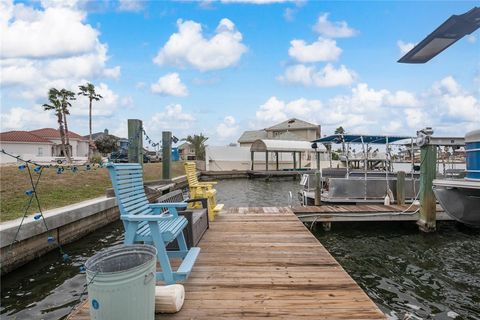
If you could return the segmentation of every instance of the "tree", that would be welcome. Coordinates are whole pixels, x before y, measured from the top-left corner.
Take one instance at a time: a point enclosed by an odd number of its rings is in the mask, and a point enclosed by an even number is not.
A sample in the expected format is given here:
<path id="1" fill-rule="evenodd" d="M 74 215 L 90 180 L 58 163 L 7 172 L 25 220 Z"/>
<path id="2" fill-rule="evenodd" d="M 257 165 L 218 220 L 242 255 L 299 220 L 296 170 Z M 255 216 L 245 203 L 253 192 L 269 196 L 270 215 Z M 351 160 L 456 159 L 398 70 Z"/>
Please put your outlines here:
<path id="1" fill-rule="evenodd" d="M 344 134 L 345 132 L 344 128 L 341 126 L 337 128 L 336 127 L 334 134 Z"/>
<path id="2" fill-rule="evenodd" d="M 103 98 L 101 95 L 96 93 L 95 91 L 95 87 L 92 83 L 88 83 L 85 85 L 80 85 L 79 88 L 80 92 L 78 92 L 78 95 L 82 95 L 88 97 L 89 101 L 89 146 L 88 157 L 90 160 L 91 154 L 91 150 L 93 146 L 92 133 L 92 104 L 93 100 L 98 101 Z"/>
<path id="3" fill-rule="evenodd" d="M 65 131 L 67 150 L 69 157 L 71 156 L 70 152 L 69 133 L 68 127 L 67 116 L 68 115 L 70 114 L 68 108 L 72 106 L 70 102 L 71 101 L 76 99 L 75 97 L 75 93 L 71 91 L 65 89 L 61 89 L 58 94 L 61 99 L 61 102 L 63 118 L 65 127 Z"/>
<path id="4" fill-rule="evenodd" d="M 47 111 L 50 110 L 54 110 L 55 114 L 57 117 L 57 122 L 58 122 L 61 141 L 61 146 L 63 154 L 67 159 L 70 164 L 71 160 L 69 154 L 66 150 L 65 141 L 64 121 L 62 103 L 59 97 L 60 93 L 56 88 L 51 88 L 48 93 L 48 98 L 51 104 L 43 104 L 43 108 Z"/>
<path id="5" fill-rule="evenodd" d="M 334 134 L 338 134 L 342 135 L 345 134 L 345 131 L 343 127 L 341 126 L 337 128 L 336 127 Z M 344 155 L 345 153 L 345 143 L 342 138 L 342 151 Z"/>
<path id="6" fill-rule="evenodd" d="M 195 152 L 196 159 L 199 160 L 205 160 L 205 143 L 208 139 L 209 138 L 202 135 L 204 134 L 200 133 L 199 135 L 195 135 L 191 136 L 191 135 L 187 136 L 187 138 L 181 140 L 188 142 L 193 148 Z"/>
<path id="7" fill-rule="evenodd" d="M 114 136 L 105 134 L 101 137 L 95 140 L 95 145 L 98 151 L 104 155 L 118 150 L 118 140 L 119 139 Z"/>

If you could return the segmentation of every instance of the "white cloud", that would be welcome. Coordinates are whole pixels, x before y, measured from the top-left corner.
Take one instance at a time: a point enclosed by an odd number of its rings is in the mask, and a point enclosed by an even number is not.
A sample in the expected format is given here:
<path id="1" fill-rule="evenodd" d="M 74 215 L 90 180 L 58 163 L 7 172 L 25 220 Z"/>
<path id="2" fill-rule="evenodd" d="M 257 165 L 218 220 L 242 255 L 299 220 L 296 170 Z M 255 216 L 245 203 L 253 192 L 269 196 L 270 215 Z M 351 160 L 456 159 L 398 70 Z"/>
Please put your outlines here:
<path id="1" fill-rule="evenodd" d="M 412 49 L 414 48 L 415 44 L 410 42 L 408 43 L 401 40 L 399 40 L 398 42 L 397 40 L 397 45 L 400 51 L 400 56 L 402 56 L 404 55 Z"/>
<path id="2" fill-rule="evenodd" d="M 92 110 L 92 116 L 109 116 L 113 115 L 120 105 L 127 106 L 123 103 L 128 103 L 128 96 L 126 100 L 120 99 L 118 95 L 109 88 L 107 84 L 101 83 L 96 87 L 95 91 L 103 97 L 100 101 L 93 101 Z M 89 113 L 89 101 L 87 97 L 83 96 L 78 96 L 77 100 L 73 103 L 73 107 L 70 108 L 71 115 L 83 116 L 87 116 Z M 72 88 L 72 91 L 76 92 L 79 90 Z"/>
<path id="3" fill-rule="evenodd" d="M 327 87 L 331 87 L 345 85 L 349 85 L 353 83 L 357 77 L 355 72 L 348 69 L 343 65 L 336 69 L 332 64 L 328 64 L 319 71 L 315 66 L 307 66 L 302 64 L 298 64 L 289 67 L 285 70 L 285 74 L 277 78 L 278 80 L 289 83 L 300 84 L 306 86 Z"/>
<path id="4" fill-rule="evenodd" d="M 46 96 L 47 90 L 51 87 L 71 87 L 78 84 L 79 80 L 106 77 L 118 78 L 120 74 L 120 67 L 106 68 L 108 46 L 100 42 L 98 31 L 85 22 L 86 14 L 77 8 L 77 1 L 62 2 L 54 1 L 44 1 L 41 8 L 8 2 L 2 2 L 0 21 L 2 29 L 2 47 L 0 65 L 2 69 L 0 80 L 1 86 L 14 86 L 19 90 L 17 96 L 32 99 Z M 15 94 L 10 90 L 10 94 Z"/>
<path id="5" fill-rule="evenodd" d="M 196 120 L 192 114 L 183 111 L 183 106 L 179 104 L 172 104 L 167 106 L 166 106 L 162 112 L 155 113 L 148 121 L 145 121 L 145 125 L 149 133 L 151 132 L 156 135 L 160 137 L 161 131 L 174 129 L 181 130 L 185 130 L 189 129 Z"/>
<path id="6" fill-rule="evenodd" d="M 13 130 L 36 129 L 46 127 L 56 127 L 56 121 L 54 117 L 52 112 L 44 111 L 42 105 L 36 105 L 31 108 L 14 107 L 9 109 L 8 111 L 3 111 L 0 115 L 0 122 L 2 131 Z"/>
<path id="7" fill-rule="evenodd" d="M 477 39 L 475 35 L 473 34 L 469 34 L 471 35 L 467 35 L 466 38 L 468 42 L 473 44 L 476 43 Z"/>
<path id="8" fill-rule="evenodd" d="M 423 128 L 427 126 L 432 126 L 432 123 L 428 121 L 428 117 L 426 113 L 420 109 L 416 108 L 416 109 L 409 108 L 404 110 L 404 111 L 406 118 L 406 122 L 409 127 L 415 130 L 415 129 L 418 130 Z"/>
<path id="9" fill-rule="evenodd" d="M 420 103 L 416 97 L 415 94 L 407 91 L 399 90 L 394 93 L 390 94 L 388 94 L 386 98 L 387 104 L 392 106 L 409 107 L 414 107 L 419 106 Z"/>
<path id="10" fill-rule="evenodd" d="M 285 102 L 278 100 L 275 96 L 271 96 L 263 105 L 262 104 L 256 112 L 256 120 L 261 123 L 265 123 L 270 124 L 280 122 L 288 119 L 285 113 Z"/>
<path id="11" fill-rule="evenodd" d="M 164 95 L 179 96 L 184 96 L 188 95 L 188 91 L 186 86 L 182 83 L 178 73 L 169 73 L 159 78 L 157 82 L 152 84 L 151 87 L 152 92 L 157 93 Z"/>
<path id="12" fill-rule="evenodd" d="M 146 2 L 141 0 L 119 0 L 119 4 L 118 9 L 121 11 L 125 11 L 138 12 L 143 10 L 145 6 Z"/>
<path id="13" fill-rule="evenodd" d="M 98 32 L 89 25 L 83 23 L 86 16 L 83 12 L 61 7 L 51 7 L 41 11 L 21 5 L 16 5 L 8 18 L 7 23 L 2 23 L 2 46 L 1 55 L 2 59 L 9 58 L 41 58 L 64 57 L 84 54 L 95 50 L 98 43 Z"/>
<path id="14" fill-rule="evenodd" d="M 224 18 L 219 23 L 215 31 L 215 35 L 208 39 L 203 36 L 202 27 L 199 23 L 190 20 L 186 21 L 181 20 L 177 20 L 178 32 L 171 35 L 168 41 L 159 51 L 153 62 L 160 65 L 170 65 L 184 68 L 188 66 L 204 71 L 227 68 L 236 64 L 247 50 L 247 48 L 242 42 L 242 34 L 236 28 L 233 22 L 228 19 Z"/>
<path id="15" fill-rule="evenodd" d="M 298 61 L 303 63 L 310 62 L 329 61 L 333 61 L 337 60 L 342 52 L 341 48 L 337 47 L 335 40 L 327 39 L 320 37 L 314 43 L 308 44 L 303 40 L 294 39 L 290 42 L 291 46 L 288 51 L 289 55 Z"/>
<path id="16" fill-rule="evenodd" d="M 297 14 L 297 9 L 290 8 L 286 8 L 283 15 L 286 21 L 290 22 L 294 21 L 295 17 L 296 12 Z"/>
<path id="17" fill-rule="evenodd" d="M 238 133 L 239 127 L 234 117 L 232 116 L 226 116 L 223 122 L 219 124 L 216 128 L 216 132 L 219 138 L 219 139 L 224 141 L 233 137 L 237 135 Z"/>
<path id="18" fill-rule="evenodd" d="M 455 79 L 451 76 L 447 76 L 439 81 L 437 81 L 432 85 L 433 93 L 439 95 L 448 94 L 452 95 L 456 95 L 460 93 L 461 89 L 460 86 Z"/>
<path id="19" fill-rule="evenodd" d="M 121 67 L 119 66 L 115 66 L 117 67 L 109 68 L 105 68 L 103 74 L 104 76 L 110 78 L 117 79 L 120 77 L 121 71 Z"/>
<path id="20" fill-rule="evenodd" d="M 340 21 L 332 22 L 328 20 L 329 13 L 324 13 L 319 16 L 317 21 L 315 25 L 313 26 L 313 30 L 325 37 L 330 38 L 339 38 L 352 37 L 359 33 L 354 29 L 349 27 L 346 21 Z"/>

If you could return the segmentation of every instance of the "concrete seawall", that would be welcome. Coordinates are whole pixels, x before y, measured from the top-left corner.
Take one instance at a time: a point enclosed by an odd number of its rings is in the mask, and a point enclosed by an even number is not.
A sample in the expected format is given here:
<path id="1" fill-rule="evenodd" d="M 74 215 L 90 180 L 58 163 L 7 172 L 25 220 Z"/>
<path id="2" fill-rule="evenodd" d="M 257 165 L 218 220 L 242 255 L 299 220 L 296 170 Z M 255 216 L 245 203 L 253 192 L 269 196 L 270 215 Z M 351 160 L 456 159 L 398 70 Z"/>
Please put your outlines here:
<path id="1" fill-rule="evenodd" d="M 88 200 L 60 208 L 44 211 L 45 220 L 34 220 L 33 215 L 26 217 L 20 229 L 21 218 L 14 220 L 0 223 L 0 253 L 1 275 L 7 273 L 48 252 L 57 248 L 57 241 L 61 246 L 70 243 L 106 225 L 119 219 L 119 209 L 111 191 L 107 190 L 106 196 Z M 177 189 L 183 188 L 187 185 L 185 175 L 171 180 L 150 181 L 145 183 L 145 191 L 150 202 L 165 193 Z M 49 242 L 47 237 L 54 237 L 55 241 Z M 18 233 L 15 243 L 12 244 L 18 229 Z M 48 227 L 48 232 L 45 223 Z"/>

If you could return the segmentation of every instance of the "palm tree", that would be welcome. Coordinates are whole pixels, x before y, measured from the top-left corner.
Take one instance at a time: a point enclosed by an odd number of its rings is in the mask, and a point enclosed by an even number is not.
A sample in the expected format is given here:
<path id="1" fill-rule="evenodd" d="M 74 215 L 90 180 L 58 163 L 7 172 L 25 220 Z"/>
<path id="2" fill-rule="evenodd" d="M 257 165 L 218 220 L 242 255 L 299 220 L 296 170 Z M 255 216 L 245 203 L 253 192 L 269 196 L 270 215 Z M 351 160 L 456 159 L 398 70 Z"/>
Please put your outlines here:
<path id="1" fill-rule="evenodd" d="M 56 117 L 57 115 L 57 120 L 59 127 L 62 151 L 68 162 L 70 163 L 71 161 L 69 154 L 66 150 L 65 143 L 65 134 L 63 122 L 64 122 L 62 103 L 59 99 L 60 93 L 57 89 L 51 88 L 48 93 L 48 98 L 51 104 L 43 104 L 44 110 L 54 110 Z"/>
<path id="2" fill-rule="evenodd" d="M 195 154 L 197 160 L 205 160 L 205 143 L 208 139 L 208 137 L 203 136 L 202 132 L 198 135 L 188 135 L 187 138 L 181 140 L 187 142 L 194 148 Z"/>
<path id="3" fill-rule="evenodd" d="M 59 96 L 61 99 L 62 112 L 64 121 L 65 128 L 65 132 L 67 148 L 67 152 L 70 157 L 70 153 L 69 132 L 68 128 L 67 115 L 69 115 L 70 114 L 68 108 L 71 107 L 71 103 L 69 101 L 77 99 L 75 97 L 75 93 L 71 91 L 64 89 L 63 89 L 59 92 Z"/>
<path id="4" fill-rule="evenodd" d="M 80 92 L 78 92 L 78 96 L 79 95 L 87 96 L 89 99 L 89 145 L 88 158 L 90 159 L 91 154 L 91 150 L 93 146 L 92 135 L 92 102 L 93 100 L 98 101 L 103 98 L 101 95 L 96 93 L 95 91 L 95 87 L 92 83 L 88 83 L 85 85 L 81 85 L 79 86 Z"/>

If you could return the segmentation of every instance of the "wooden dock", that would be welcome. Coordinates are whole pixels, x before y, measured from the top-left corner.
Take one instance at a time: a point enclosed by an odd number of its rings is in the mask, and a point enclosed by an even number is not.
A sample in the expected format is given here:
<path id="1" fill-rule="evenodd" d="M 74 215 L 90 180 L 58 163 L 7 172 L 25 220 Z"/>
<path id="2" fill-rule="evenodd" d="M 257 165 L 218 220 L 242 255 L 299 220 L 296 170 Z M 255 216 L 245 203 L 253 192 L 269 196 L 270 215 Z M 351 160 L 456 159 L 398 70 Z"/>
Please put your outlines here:
<path id="1" fill-rule="evenodd" d="M 172 315 L 157 314 L 155 319 L 255 319 L 267 317 L 282 319 L 386 319 L 379 309 L 322 245 L 297 218 L 289 208 L 238 208 L 224 213 L 212 222 L 209 229 L 199 244 L 202 250 L 191 274 L 185 285 L 186 296 L 184 306 L 180 312 Z M 89 320 L 88 304 L 84 302 L 69 316 L 70 320 Z"/>
<path id="2" fill-rule="evenodd" d="M 420 217 L 418 212 L 419 206 L 415 205 L 383 205 L 366 204 L 362 205 L 331 205 L 294 207 L 292 210 L 299 219 L 304 222 L 343 222 L 366 221 L 418 221 Z M 436 220 L 448 221 L 453 219 L 445 213 L 442 207 L 437 204 Z"/>

